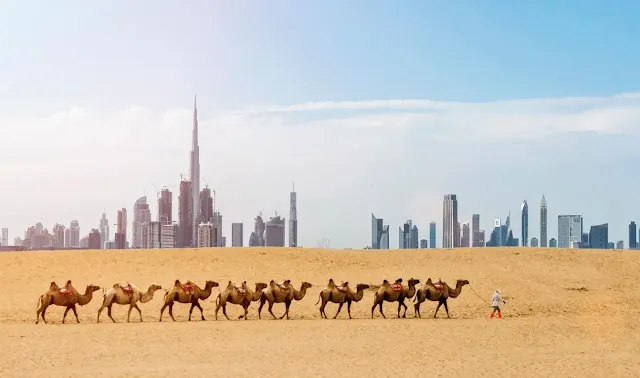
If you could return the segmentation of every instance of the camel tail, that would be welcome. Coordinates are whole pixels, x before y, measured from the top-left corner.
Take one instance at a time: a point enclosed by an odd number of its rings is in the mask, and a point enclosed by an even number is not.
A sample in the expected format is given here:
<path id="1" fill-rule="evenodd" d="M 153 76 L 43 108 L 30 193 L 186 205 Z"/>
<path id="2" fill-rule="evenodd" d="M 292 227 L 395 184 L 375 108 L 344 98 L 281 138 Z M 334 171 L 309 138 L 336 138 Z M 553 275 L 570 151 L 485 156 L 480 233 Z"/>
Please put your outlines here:
<path id="1" fill-rule="evenodd" d="M 44 295 L 40 295 L 40 297 L 39 297 L 36 309 L 38 309 L 39 308 L 41 303 L 43 300 Z"/>
<path id="2" fill-rule="evenodd" d="M 218 295 L 216 299 L 216 307 L 218 307 L 220 302 L 221 297 L 221 293 L 219 294 Z"/>
<path id="3" fill-rule="evenodd" d="M 316 305 L 320 302 L 321 298 L 321 294 L 320 292 L 318 299 L 318 300 L 315 305 Z"/>

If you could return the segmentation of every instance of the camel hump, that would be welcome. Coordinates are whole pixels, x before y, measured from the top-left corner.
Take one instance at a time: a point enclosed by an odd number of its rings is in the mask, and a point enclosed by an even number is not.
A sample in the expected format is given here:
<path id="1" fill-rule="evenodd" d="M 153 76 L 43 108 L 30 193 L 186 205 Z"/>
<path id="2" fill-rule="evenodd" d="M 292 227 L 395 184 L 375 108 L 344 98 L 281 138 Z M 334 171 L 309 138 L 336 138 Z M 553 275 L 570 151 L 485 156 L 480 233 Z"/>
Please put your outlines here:
<path id="1" fill-rule="evenodd" d="M 388 284 L 389 283 L 388 280 L 384 279 L 386 280 L 383 280 L 383 284 Z"/>
<path id="2" fill-rule="evenodd" d="M 179 286 L 181 284 L 179 279 L 176 279 L 174 285 L 175 286 Z"/>

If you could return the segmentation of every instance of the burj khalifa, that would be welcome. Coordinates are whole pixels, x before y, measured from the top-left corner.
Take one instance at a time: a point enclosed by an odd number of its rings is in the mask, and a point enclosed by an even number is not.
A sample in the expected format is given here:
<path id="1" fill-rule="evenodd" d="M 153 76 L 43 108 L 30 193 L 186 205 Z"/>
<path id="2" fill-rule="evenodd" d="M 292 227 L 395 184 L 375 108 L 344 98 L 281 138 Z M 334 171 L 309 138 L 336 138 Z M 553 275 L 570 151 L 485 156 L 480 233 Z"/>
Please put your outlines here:
<path id="1" fill-rule="evenodd" d="M 199 203 L 200 193 L 200 172 L 199 151 L 198 132 L 197 103 L 196 98 L 194 95 L 193 129 L 192 142 L 192 148 L 190 158 L 190 178 L 192 189 L 192 202 L 191 200 L 193 217 L 192 238 L 192 244 L 193 246 L 197 245 L 197 239 L 198 223 L 200 216 L 200 207 Z"/>

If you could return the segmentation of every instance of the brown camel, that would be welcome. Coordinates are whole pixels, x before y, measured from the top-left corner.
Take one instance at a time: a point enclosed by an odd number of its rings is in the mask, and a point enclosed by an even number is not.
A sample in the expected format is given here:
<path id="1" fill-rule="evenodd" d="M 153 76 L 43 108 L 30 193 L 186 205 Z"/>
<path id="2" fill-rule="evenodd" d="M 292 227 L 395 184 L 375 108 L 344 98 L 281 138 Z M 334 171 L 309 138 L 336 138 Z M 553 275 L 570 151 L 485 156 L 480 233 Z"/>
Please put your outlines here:
<path id="1" fill-rule="evenodd" d="M 162 289 L 161 285 L 151 284 L 146 292 L 141 292 L 135 285 L 128 283 L 115 283 L 112 288 L 108 289 L 103 295 L 103 301 L 102 305 L 98 311 L 97 318 L 97 323 L 99 323 L 100 315 L 104 308 L 107 308 L 108 312 L 108 316 L 114 323 L 116 322 L 111 314 L 112 306 L 114 303 L 120 305 L 129 305 L 129 309 L 127 317 L 127 322 L 130 322 L 130 315 L 134 307 L 139 313 L 141 323 L 143 321 L 140 308 L 138 307 L 137 302 L 145 303 L 152 300 L 155 292 Z"/>
<path id="2" fill-rule="evenodd" d="M 169 314 L 173 321 L 175 321 L 172 310 L 175 302 L 182 303 L 190 303 L 191 305 L 189 312 L 189 316 L 188 320 L 191 321 L 191 317 L 194 307 L 197 307 L 201 312 L 201 320 L 206 320 L 203 314 L 203 310 L 199 303 L 199 300 L 206 300 L 211 294 L 213 287 L 218 287 L 219 283 L 212 281 L 206 281 L 205 288 L 201 289 L 198 285 L 188 280 L 184 285 L 178 280 L 176 280 L 173 287 L 165 293 L 164 299 L 164 303 L 161 309 L 160 317 L 159 321 L 162 321 L 162 314 L 167 306 L 169 309 Z"/>
<path id="3" fill-rule="evenodd" d="M 268 286 L 264 283 L 255 283 L 255 291 L 252 291 L 247 285 L 245 280 L 240 286 L 234 285 L 230 280 L 227 287 L 223 292 L 220 293 L 216 299 L 216 321 L 218 318 L 218 312 L 221 307 L 224 315 L 229 321 L 229 319 L 226 313 L 226 304 L 229 303 L 243 306 L 244 314 L 239 316 L 239 319 L 247 319 L 248 309 L 252 302 L 260 299 L 262 290 Z"/>
<path id="4" fill-rule="evenodd" d="M 271 279 L 269 286 L 267 288 L 263 289 L 260 298 L 260 305 L 258 311 L 259 319 L 261 319 L 261 311 L 266 301 L 269 302 L 268 312 L 276 319 L 278 318 L 273 314 L 272 309 L 274 303 L 284 303 L 286 308 L 284 314 L 278 319 L 282 319 L 286 316 L 289 320 L 289 308 L 292 301 L 294 300 L 298 301 L 304 298 L 307 289 L 313 286 L 307 282 L 303 282 L 299 291 L 297 290 L 291 285 L 290 280 L 286 280 L 281 283 L 277 283 Z"/>
<path id="5" fill-rule="evenodd" d="M 460 295 L 463 286 L 469 284 L 469 280 L 457 280 L 455 289 L 450 288 L 445 282 L 432 283 L 431 278 L 429 278 L 423 287 L 419 289 L 414 300 L 415 303 L 414 308 L 416 317 L 421 317 L 420 308 L 421 303 L 427 300 L 439 302 L 434 314 L 435 319 L 441 305 L 444 305 L 448 318 L 450 318 L 448 310 L 447 299 L 449 298 L 455 298 Z"/>
<path id="6" fill-rule="evenodd" d="M 416 291 L 415 287 L 420 281 L 417 279 L 410 278 L 408 281 L 408 287 L 402 286 L 402 278 L 395 280 L 394 284 L 389 284 L 388 280 L 384 280 L 382 285 L 375 294 L 373 305 L 371 309 L 372 319 L 373 317 L 375 306 L 379 306 L 379 310 L 382 316 L 386 318 L 383 312 L 383 301 L 392 302 L 398 302 L 398 318 L 400 318 L 400 309 L 402 305 L 404 308 L 404 312 L 401 318 L 406 318 L 407 307 L 403 300 L 412 298 Z"/>
<path id="7" fill-rule="evenodd" d="M 319 294 L 319 298 L 317 304 L 322 301 L 320 308 L 321 317 L 327 319 L 325 308 L 328 302 L 339 304 L 338 309 L 333 319 L 336 319 L 346 301 L 349 317 L 349 319 L 352 319 L 350 312 L 351 303 L 360 301 L 363 297 L 365 289 L 369 288 L 369 285 L 365 284 L 358 284 L 356 293 L 350 289 L 348 282 L 343 282 L 340 286 L 336 286 L 332 278 L 330 280 L 326 288 Z"/>
<path id="8" fill-rule="evenodd" d="M 66 307 L 62 321 L 63 324 L 70 309 L 72 310 L 79 324 L 79 320 L 76 308 L 76 304 L 83 306 L 87 304 L 92 300 L 93 292 L 100 290 L 100 286 L 91 285 L 87 285 L 84 294 L 78 293 L 72 285 L 70 279 L 63 288 L 59 288 L 55 282 L 51 282 L 49 290 L 40 296 L 38 300 L 38 305 L 36 319 L 36 324 L 39 324 L 39 317 L 41 316 L 43 321 L 47 323 L 45 316 L 47 308 L 52 305 Z"/>

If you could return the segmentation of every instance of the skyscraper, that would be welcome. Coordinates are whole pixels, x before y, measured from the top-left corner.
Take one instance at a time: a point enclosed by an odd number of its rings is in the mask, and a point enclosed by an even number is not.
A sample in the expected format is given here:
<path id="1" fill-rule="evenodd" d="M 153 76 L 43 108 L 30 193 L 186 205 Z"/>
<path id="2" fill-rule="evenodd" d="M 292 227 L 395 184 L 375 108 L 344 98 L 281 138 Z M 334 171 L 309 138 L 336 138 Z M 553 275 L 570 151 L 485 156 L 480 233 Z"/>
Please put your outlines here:
<path id="1" fill-rule="evenodd" d="M 179 224 L 179 232 L 180 236 L 178 245 L 181 247 L 190 247 L 195 246 L 195 241 L 193 231 L 193 207 L 192 198 L 193 200 L 192 183 L 188 180 L 183 180 L 180 182 L 179 195 L 179 206 L 178 210 Z"/>
<path id="2" fill-rule="evenodd" d="M 157 221 L 164 223 L 173 223 L 172 212 L 172 193 L 167 188 L 163 188 L 158 199 L 158 216 Z"/>
<path id="3" fill-rule="evenodd" d="M 53 236 L 53 247 L 56 248 L 64 248 L 65 228 L 66 227 L 61 224 L 55 224 L 52 230 Z M 101 247 L 99 248 L 95 248 L 98 249 L 103 248 Z"/>
<path id="4" fill-rule="evenodd" d="M 371 235 L 372 239 L 371 244 L 371 249 L 389 249 L 389 226 L 383 224 L 383 218 L 377 219 L 374 214 L 371 214 L 372 220 L 372 228 Z"/>
<path id="5" fill-rule="evenodd" d="M 474 247 L 482 247 L 480 240 L 481 238 L 479 226 L 480 222 L 480 215 L 478 214 L 472 214 L 471 231 L 471 246 Z"/>
<path id="6" fill-rule="evenodd" d="M 637 228 L 636 224 L 633 220 L 629 225 L 629 242 L 628 240 L 629 249 L 636 249 L 637 247 Z"/>
<path id="7" fill-rule="evenodd" d="M 8 228 L 2 228 L 2 237 L 0 245 L 4 246 L 8 246 Z"/>
<path id="8" fill-rule="evenodd" d="M 117 211 L 117 224 L 116 222 L 117 227 L 115 237 L 116 249 L 126 249 L 127 223 L 127 212 L 126 208 L 123 208 Z"/>
<path id="9" fill-rule="evenodd" d="M 220 212 L 214 211 L 212 219 L 212 223 L 215 233 L 215 237 L 213 246 L 216 247 L 224 247 L 225 243 L 223 242 L 222 229 L 222 216 Z"/>
<path id="10" fill-rule="evenodd" d="M 211 194 L 211 190 L 208 186 L 204 186 L 206 187 L 200 192 L 200 217 L 198 223 L 205 222 L 209 223 L 213 221 L 214 203 L 213 198 Z"/>
<path id="11" fill-rule="evenodd" d="M 200 217 L 200 207 L 199 203 L 200 189 L 200 170 L 199 153 L 198 130 L 197 107 L 195 95 L 194 97 L 193 124 L 192 147 L 190 163 L 191 200 L 191 226 L 189 230 L 192 236 L 190 245 L 193 245 L 196 240 L 198 229 L 198 221 Z M 181 221 L 181 228 L 182 226 L 182 219 Z"/>
<path id="12" fill-rule="evenodd" d="M 589 234 L 589 248 L 594 249 L 607 249 L 609 245 L 608 236 L 608 224 L 606 223 L 604 224 L 591 226 Z"/>
<path id="13" fill-rule="evenodd" d="M 547 219 L 547 202 L 545 198 L 544 193 L 540 203 L 540 247 L 547 247 L 547 224 L 548 226 Z"/>
<path id="14" fill-rule="evenodd" d="M 147 196 L 139 197 L 134 204 L 134 214 L 132 226 L 133 227 L 132 234 L 132 248 L 142 248 L 143 242 L 143 224 L 151 221 L 151 214 L 147 200 Z"/>
<path id="15" fill-rule="evenodd" d="M 461 247 L 470 247 L 470 225 L 467 221 L 462 224 L 462 226 Z"/>
<path id="16" fill-rule="evenodd" d="M 285 247 L 285 219 L 276 214 L 274 217 L 270 217 L 269 221 L 266 222 L 265 227 L 265 246 L 278 247 Z"/>
<path id="17" fill-rule="evenodd" d="M 454 194 L 448 194 L 444 196 L 443 207 L 443 248 L 455 248 L 460 246 L 460 234 L 458 218 L 458 205 L 457 196 Z"/>
<path id="18" fill-rule="evenodd" d="M 232 247 L 242 247 L 243 245 L 243 223 L 232 223 Z"/>
<path id="19" fill-rule="evenodd" d="M 429 229 L 429 248 L 436 248 L 436 222 L 430 222 Z"/>
<path id="20" fill-rule="evenodd" d="M 525 247 L 528 245 L 528 205 L 526 200 L 524 200 L 521 206 L 521 229 L 522 227 L 521 234 L 522 246 Z"/>
<path id="21" fill-rule="evenodd" d="M 99 229 L 101 240 L 101 248 L 105 248 L 106 250 L 106 244 L 109 240 L 109 223 L 107 218 L 105 212 L 103 212 L 99 225 Z"/>
<path id="22" fill-rule="evenodd" d="M 65 230 L 65 245 L 66 243 L 67 238 L 69 242 L 69 248 L 79 248 L 80 246 L 80 233 L 79 222 L 76 220 L 74 220 L 70 222 L 70 226 L 68 230 L 68 235 L 67 235 Z"/>
<path id="23" fill-rule="evenodd" d="M 569 248 L 572 242 L 581 242 L 583 230 L 583 220 L 581 215 L 558 215 L 558 237 L 557 246 L 560 248 Z"/>
<path id="24" fill-rule="evenodd" d="M 297 239 L 298 241 L 297 234 L 297 195 L 295 191 L 295 187 L 294 185 L 290 194 L 290 209 L 289 232 L 289 247 L 298 247 Z"/>

